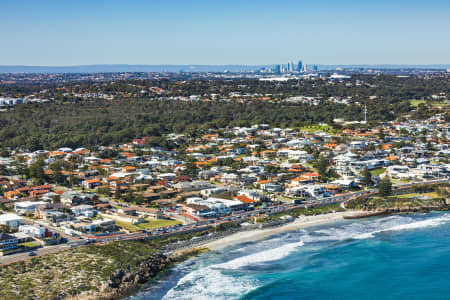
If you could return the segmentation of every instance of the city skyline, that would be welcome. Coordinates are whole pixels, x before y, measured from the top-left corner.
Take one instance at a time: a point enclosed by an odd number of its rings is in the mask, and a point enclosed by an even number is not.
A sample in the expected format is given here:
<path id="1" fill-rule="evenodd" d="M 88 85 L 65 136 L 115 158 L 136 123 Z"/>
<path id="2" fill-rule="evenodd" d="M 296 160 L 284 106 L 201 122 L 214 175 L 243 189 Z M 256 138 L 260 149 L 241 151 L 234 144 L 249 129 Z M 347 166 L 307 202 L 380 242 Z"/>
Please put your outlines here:
<path id="1" fill-rule="evenodd" d="M 243 4 L 237 1 L 218 2 L 213 4 L 203 1 L 155 1 L 109 2 L 68 1 L 57 3 L 45 0 L 38 2 L 24 0 L 4 3 L 0 20 L 0 26 L 5 29 L 1 38 L 3 46 L 0 50 L 0 65 L 26 65 L 57 66 L 107 64 L 137 64 L 224 65 L 231 64 L 254 65 L 264 65 L 293 60 L 296 56 L 315 64 L 341 64 L 345 65 L 364 64 L 450 64 L 450 42 L 445 37 L 449 23 L 450 3 L 441 0 L 423 1 L 398 1 L 394 3 L 384 0 L 373 3 L 363 3 L 345 0 L 338 3 L 331 1 L 317 1 L 313 3 L 302 1 L 248 1 Z"/>

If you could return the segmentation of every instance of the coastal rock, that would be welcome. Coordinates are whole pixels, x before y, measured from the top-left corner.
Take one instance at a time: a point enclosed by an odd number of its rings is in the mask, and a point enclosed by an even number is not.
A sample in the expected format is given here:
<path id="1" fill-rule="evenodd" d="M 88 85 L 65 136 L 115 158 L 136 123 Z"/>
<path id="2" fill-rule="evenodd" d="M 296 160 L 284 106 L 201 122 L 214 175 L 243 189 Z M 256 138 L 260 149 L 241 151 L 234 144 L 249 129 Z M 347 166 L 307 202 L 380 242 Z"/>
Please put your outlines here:
<path id="1" fill-rule="evenodd" d="M 142 284 L 146 282 L 150 279 L 154 277 L 169 264 L 171 263 L 171 260 L 165 255 L 161 253 L 155 253 L 146 259 L 138 265 L 134 271 L 132 271 L 129 265 L 126 269 L 119 269 L 115 271 L 111 274 L 107 285 L 107 289 L 110 290 L 111 294 L 115 294 L 117 295 L 123 293 L 139 284 Z"/>

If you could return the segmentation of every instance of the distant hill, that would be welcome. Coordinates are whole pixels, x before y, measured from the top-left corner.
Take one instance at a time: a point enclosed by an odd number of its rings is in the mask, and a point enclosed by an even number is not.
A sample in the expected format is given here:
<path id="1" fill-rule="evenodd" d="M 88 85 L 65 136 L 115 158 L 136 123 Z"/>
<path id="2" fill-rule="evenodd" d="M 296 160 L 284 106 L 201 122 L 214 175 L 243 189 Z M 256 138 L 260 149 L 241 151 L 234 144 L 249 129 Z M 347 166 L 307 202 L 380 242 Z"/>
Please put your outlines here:
<path id="1" fill-rule="evenodd" d="M 223 72 L 227 71 L 232 72 L 253 71 L 263 67 L 261 66 L 233 65 L 137 65 L 115 64 L 109 65 L 91 65 L 69 66 L 22 66 L 18 65 L 4 66 L 0 66 L 0 73 L 94 73 L 117 72 Z"/>
<path id="2" fill-rule="evenodd" d="M 383 64 L 364 64 L 362 65 L 318 65 L 318 68 L 324 70 L 330 70 L 338 68 L 349 69 L 437 69 L 435 70 L 442 69 L 446 69 L 450 68 L 450 64 L 435 64 L 421 65 L 417 65 Z"/>
<path id="3" fill-rule="evenodd" d="M 116 64 L 105 64 L 103 65 L 90 65 L 68 66 L 24 66 L 18 65 L 0 66 L 0 73 L 95 73 L 118 72 L 226 72 L 243 72 L 254 71 L 264 67 L 270 67 L 274 65 L 138 65 Z M 395 65 L 391 64 L 379 65 L 318 65 L 318 70 L 335 70 L 336 68 L 349 69 L 446 69 L 450 68 L 450 64 L 420 65 Z"/>

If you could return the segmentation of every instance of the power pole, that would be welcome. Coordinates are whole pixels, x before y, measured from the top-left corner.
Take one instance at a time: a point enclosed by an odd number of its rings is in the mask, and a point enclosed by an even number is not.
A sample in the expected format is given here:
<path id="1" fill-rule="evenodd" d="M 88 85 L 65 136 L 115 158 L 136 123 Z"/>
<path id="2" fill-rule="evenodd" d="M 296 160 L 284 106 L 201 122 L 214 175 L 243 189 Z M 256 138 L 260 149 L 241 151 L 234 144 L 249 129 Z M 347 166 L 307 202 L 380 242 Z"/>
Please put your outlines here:
<path id="1" fill-rule="evenodd" d="M 367 105 L 365 105 L 364 114 L 365 120 L 365 124 L 367 124 L 367 118 L 368 114 Z"/>

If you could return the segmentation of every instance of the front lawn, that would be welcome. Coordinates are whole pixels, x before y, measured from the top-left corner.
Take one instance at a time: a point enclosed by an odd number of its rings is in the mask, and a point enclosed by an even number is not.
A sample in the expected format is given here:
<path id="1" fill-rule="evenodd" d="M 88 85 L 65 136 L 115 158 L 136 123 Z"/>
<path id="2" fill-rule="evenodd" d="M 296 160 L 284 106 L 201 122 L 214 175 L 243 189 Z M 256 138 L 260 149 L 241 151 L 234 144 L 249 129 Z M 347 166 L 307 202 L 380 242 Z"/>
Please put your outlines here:
<path id="1" fill-rule="evenodd" d="M 28 241 L 30 242 L 26 242 L 18 244 L 19 246 L 23 246 L 27 248 L 32 248 L 41 246 L 40 245 L 39 243 L 32 241 Z"/>
<path id="2" fill-rule="evenodd" d="M 384 173 L 385 172 L 385 168 L 379 168 L 372 170 L 369 172 L 373 175 L 378 176 Z"/>
<path id="3" fill-rule="evenodd" d="M 394 196 L 390 196 L 390 197 L 394 197 L 402 199 L 409 198 L 427 197 L 434 199 L 434 198 L 438 198 L 438 196 L 436 192 L 429 192 L 427 193 L 411 193 L 399 195 Z"/>
<path id="4" fill-rule="evenodd" d="M 174 220 L 160 219 L 156 220 L 150 219 L 146 219 L 146 221 L 142 223 L 137 224 L 133 224 L 126 222 L 116 221 L 116 225 L 121 227 L 126 230 L 130 232 L 134 232 L 139 231 L 143 229 L 148 230 L 152 230 L 157 228 L 170 226 L 178 224 L 181 224 L 181 222 Z"/>
<path id="5" fill-rule="evenodd" d="M 161 219 L 155 220 L 151 219 L 147 219 L 146 222 L 138 224 L 136 224 L 137 227 L 141 229 L 151 230 L 157 228 L 170 226 L 178 224 L 181 224 L 181 222 L 176 220 L 171 220 Z"/>

